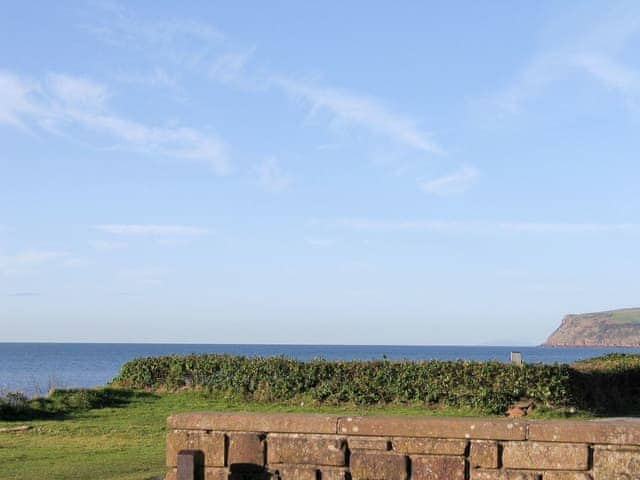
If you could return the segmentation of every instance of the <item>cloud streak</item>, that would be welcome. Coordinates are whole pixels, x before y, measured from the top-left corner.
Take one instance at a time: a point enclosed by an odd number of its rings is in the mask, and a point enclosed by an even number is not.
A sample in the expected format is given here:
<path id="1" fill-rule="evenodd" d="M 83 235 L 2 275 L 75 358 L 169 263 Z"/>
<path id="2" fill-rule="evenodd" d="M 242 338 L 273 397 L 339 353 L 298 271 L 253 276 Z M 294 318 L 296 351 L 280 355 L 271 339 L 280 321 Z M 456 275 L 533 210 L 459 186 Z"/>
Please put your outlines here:
<path id="1" fill-rule="evenodd" d="M 207 234 L 211 232 L 207 229 L 199 227 L 179 225 L 165 225 L 143 224 L 105 224 L 92 227 L 98 231 L 115 235 L 161 235 L 184 236 L 199 236 Z"/>
<path id="2" fill-rule="evenodd" d="M 441 195 L 457 194 L 465 192 L 477 178 L 479 174 L 477 168 L 466 166 L 451 174 L 434 179 L 422 182 L 420 186 L 423 191 L 430 194 Z"/>
<path id="3" fill-rule="evenodd" d="M 488 233 L 559 234 L 589 234 L 622 232 L 631 233 L 640 233 L 640 224 L 630 223 L 607 224 L 603 223 L 555 223 L 533 222 L 500 222 L 478 221 L 450 221 L 428 220 L 385 220 L 365 218 L 343 218 L 334 220 L 312 220 L 312 225 L 333 229 L 344 229 L 356 231 L 387 232 L 420 232 L 443 233 Z"/>
<path id="4" fill-rule="evenodd" d="M 346 123 L 362 127 L 387 137 L 405 146 L 425 152 L 440 154 L 444 153 L 444 149 L 434 141 L 429 134 L 420 130 L 412 119 L 388 109 L 378 100 L 350 91 L 327 86 L 321 86 L 283 76 L 273 76 L 272 82 L 295 98 L 299 98 L 308 105 L 312 114 L 319 111 L 323 110 L 338 119 Z"/>
<path id="5" fill-rule="evenodd" d="M 48 264 L 54 263 L 61 260 L 68 260 L 70 257 L 70 252 L 49 250 L 26 250 L 10 255 L 0 255 L 0 273 L 7 274 L 19 273 L 23 271 L 33 269 Z"/>
<path id="6" fill-rule="evenodd" d="M 265 190 L 273 192 L 278 192 L 286 190 L 290 186 L 293 181 L 292 177 L 288 174 L 280 167 L 279 163 L 275 157 L 270 157 L 261 163 L 255 166 L 254 171 L 259 183 L 260 183 Z"/>
<path id="7" fill-rule="evenodd" d="M 117 147 L 146 154 L 158 154 L 179 159 L 198 162 L 207 165 L 217 174 L 226 174 L 229 170 L 228 148 L 224 142 L 215 135 L 187 127 L 170 128 L 145 124 L 110 112 L 107 106 L 109 93 L 104 86 L 83 78 L 66 75 L 49 75 L 45 81 L 36 81 L 5 71 L 0 71 L 0 123 L 31 131 L 42 130 L 52 133 L 68 132 L 75 128 L 91 131 L 118 143 Z"/>

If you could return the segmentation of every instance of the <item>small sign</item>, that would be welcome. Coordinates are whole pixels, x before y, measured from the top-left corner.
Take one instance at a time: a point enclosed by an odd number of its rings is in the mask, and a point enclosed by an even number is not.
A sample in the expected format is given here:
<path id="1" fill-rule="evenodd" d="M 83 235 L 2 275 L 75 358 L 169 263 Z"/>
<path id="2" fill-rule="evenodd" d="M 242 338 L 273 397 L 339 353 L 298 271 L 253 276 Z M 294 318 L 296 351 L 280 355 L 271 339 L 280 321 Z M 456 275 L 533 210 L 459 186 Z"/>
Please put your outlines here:
<path id="1" fill-rule="evenodd" d="M 510 353 L 510 359 L 511 363 L 518 365 L 522 365 L 522 356 L 521 352 L 518 352 L 514 351 Z"/>

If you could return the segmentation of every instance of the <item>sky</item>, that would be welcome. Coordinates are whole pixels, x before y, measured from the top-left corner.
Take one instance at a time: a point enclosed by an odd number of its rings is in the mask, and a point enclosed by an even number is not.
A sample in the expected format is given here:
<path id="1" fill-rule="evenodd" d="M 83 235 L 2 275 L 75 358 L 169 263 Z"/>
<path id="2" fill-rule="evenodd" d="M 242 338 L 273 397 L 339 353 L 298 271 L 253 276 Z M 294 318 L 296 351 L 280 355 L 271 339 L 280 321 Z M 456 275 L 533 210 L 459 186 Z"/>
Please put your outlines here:
<path id="1" fill-rule="evenodd" d="M 273 1 L 267 3 L 135 1 L 4 2 L 0 21 L 0 341 L 48 341 L 357 344 L 539 344 L 558 326 L 563 314 L 640 306 L 640 2 L 472 2 Z"/>

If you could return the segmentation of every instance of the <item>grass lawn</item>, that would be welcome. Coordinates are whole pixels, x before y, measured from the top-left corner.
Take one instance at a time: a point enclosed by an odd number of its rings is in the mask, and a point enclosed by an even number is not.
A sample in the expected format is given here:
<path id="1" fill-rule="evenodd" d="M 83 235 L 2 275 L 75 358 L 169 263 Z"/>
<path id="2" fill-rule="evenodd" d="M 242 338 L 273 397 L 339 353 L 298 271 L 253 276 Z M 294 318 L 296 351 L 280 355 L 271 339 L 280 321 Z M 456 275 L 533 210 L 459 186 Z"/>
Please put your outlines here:
<path id="1" fill-rule="evenodd" d="M 32 425 L 32 429 L 22 433 L 0 433 L 0 480 L 46 479 L 51 480 L 143 480 L 162 475 L 166 472 L 164 465 L 165 421 L 170 414 L 185 411 L 208 410 L 226 410 L 296 412 L 377 413 L 408 415 L 480 415 L 479 412 L 456 409 L 444 409 L 428 410 L 421 406 L 384 406 L 364 409 L 353 407 L 320 407 L 308 405 L 245 403 L 213 399 L 202 393 L 190 391 L 175 393 L 135 393 L 125 405 L 90 410 L 71 414 L 62 419 L 25 421 L 0 422 L 0 428 L 22 425 Z"/>

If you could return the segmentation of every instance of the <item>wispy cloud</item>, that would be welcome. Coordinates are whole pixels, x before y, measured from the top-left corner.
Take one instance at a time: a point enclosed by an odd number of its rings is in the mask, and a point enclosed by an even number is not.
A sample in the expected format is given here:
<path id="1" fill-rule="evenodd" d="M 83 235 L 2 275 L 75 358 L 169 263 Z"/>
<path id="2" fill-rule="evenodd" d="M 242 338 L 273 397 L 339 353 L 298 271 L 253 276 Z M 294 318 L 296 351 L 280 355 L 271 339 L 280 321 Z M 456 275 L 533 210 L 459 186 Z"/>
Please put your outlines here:
<path id="1" fill-rule="evenodd" d="M 640 88 L 640 73 L 617 59 L 620 53 L 640 31 L 640 10 L 632 1 L 623 8 L 613 8 L 609 15 L 599 15 L 581 34 L 557 43 L 557 47 L 538 52 L 530 59 L 503 90 L 495 94 L 493 98 L 503 112 L 514 113 L 518 112 L 526 100 L 539 94 L 555 82 L 568 78 L 577 73 L 585 73 L 609 88 L 614 88 L 628 97 L 633 95 L 636 101 Z"/>
<path id="2" fill-rule="evenodd" d="M 316 226 L 333 229 L 347 229 L 357 231 L 397 232 L 418 232 L 422 231 L 437 233 L 519 233 L 542 234 L 579 234 L 624 232 L 633 233 L 640 233 L 640 224 L 634 223 L 620 223 L 616 224 L 600 223 L 555 223 L 533 222 L 500 222 L 478 221 L 450 221 L 428 220 L 387 220 L 364 218 L 343 218 L 332 220 L 314 220 L 310 223 Z"/>
<path id="3" fill-rule="evenodd" d="M 211 231 L 205 228 L 191 226 L 177 225 L 164 225 L 142 224 L 106 224 L 92 227 L 96 230 L 115 235 L 164 235 L 187 236 L 198 236 L 207 234 Z"/>
<path id="4" fill-rule="evenodd" d="M 291 184 L 293 180 L 291 176 L 284 171 L 279 164 L 278 160 L 274 157 L 270 157 L 254 167 L 254 172 L 261 186 L 266 190 L 273 192 L 279 192 L 287 189 Z"/>
<path id="5" fill-rule="evenodd" d="M 119 72 L 113 77 L 120 82 L 135 85 L 154 87 L 162 87 L 174 89 L 178 89 L 178 81 L 175 75 L 170 74 L 163 68 L 157 67 L 147 72 Z"/>
<path id="6" fill-rule="evenodd" d="M 63 128 L 67 134 L 74 127 L 92 131 L 118 142 L 118 147 L 148 154 L 159 154 L 185 160 L 196 161 L 210 166 L 216 174 L 225 174 L 229 171 L 228 149 L 225 143 L 215 135 L 187 127 L 163 127 L 148 125 L 110 112 L 106 105 L 109 95 L 107 88 L 84 78 L 58 74 L 48 76 L 44 82 L 25 78 L 10 72 L 0 71 L 0 123 L 31 130 L 43 129 L 48 132 L 57 132 Z"/>
<path id="7" fill-rule="evenodd" d="M 15 293 L 10 293 L 5 296 L 12 297 L 38 297 L 43 295 L 39 292 L 13 292 Z"/>
<path id="8" fill-rule="evenodd" d="M 419 129 L 415 121 L 408 117 L 390 110 L 379 101 L 370 97 L 346 90 L 328 86 L 322 86 L 284 76 L 274 76 L 272 80 L 274 84 L 280 87 L 294 97 L 302 100 L 308 105 L 312 114 L 319 111 L 323 110 L 343 122 L 365 128 L 379 134 L 382 134 L 404 146 L 431 153 L 443 153 L 443 148 L 434 141 L 429 134 Z"/>
<path id="9" fill-rule="evenodd" d="M 48 264 L 63 260 L 67 261 L 70 257 L 70 252 L 47 250 L 26 250 L 10 255 L 0 255 L 0 273 L 10 274 L 32 269 Z"/>
<path id="10" fill-rule="evenodd" d="M 95 241 L 91 241 L 90 244 L 91 247 L 98 251 L 108 251 L 124 249 L 128 247 L 128 244 L 124 242 L 109 241 L 101 240 L 97 240 Z"/>
<path id="11" fill-rule="evenodd" d="M 222 41 L 224 37 L 223 33 L 210 25 L 193 19 L 181 19 L 177 17 L 169 19 L 149 19 L 134 14 L 120 3 L 108 1 L 93 2 L 94 10 L 99 13 L 92 16 L 91 20 L 83 25 L 84 29 L 112 44 L 125 46 L 129 48 L 143 48 L 151 45 L 159 47 L 159 52 L 163 52 L 168 55 L 173 52 L 173 47 L 177 44 L 190 45 L 194 43 L 201 46 L 202 51 L 210 48 L 210 44 Z"/>
<path id="12" fill-rule="evenodd" d="M 469 166 L 465 166 L 454 173 L 430 180 L 425 181 L 421 183 L 421 189 L 427 193 L 439 195 L 447 195 L 451 194 L 462 193 L 467 190 L 470 186 L 477 178 L 479 174 L 478 170 L 476 168 Z"/>
<path id="13" fill-rule="evenodd" d="M 329 248 L 334 245 L 335 241 L 331 239 L 326 238 L 312 237 L 306 237 L 305 242 L 310 246 L 316 249 L 324 249 Z"/>

